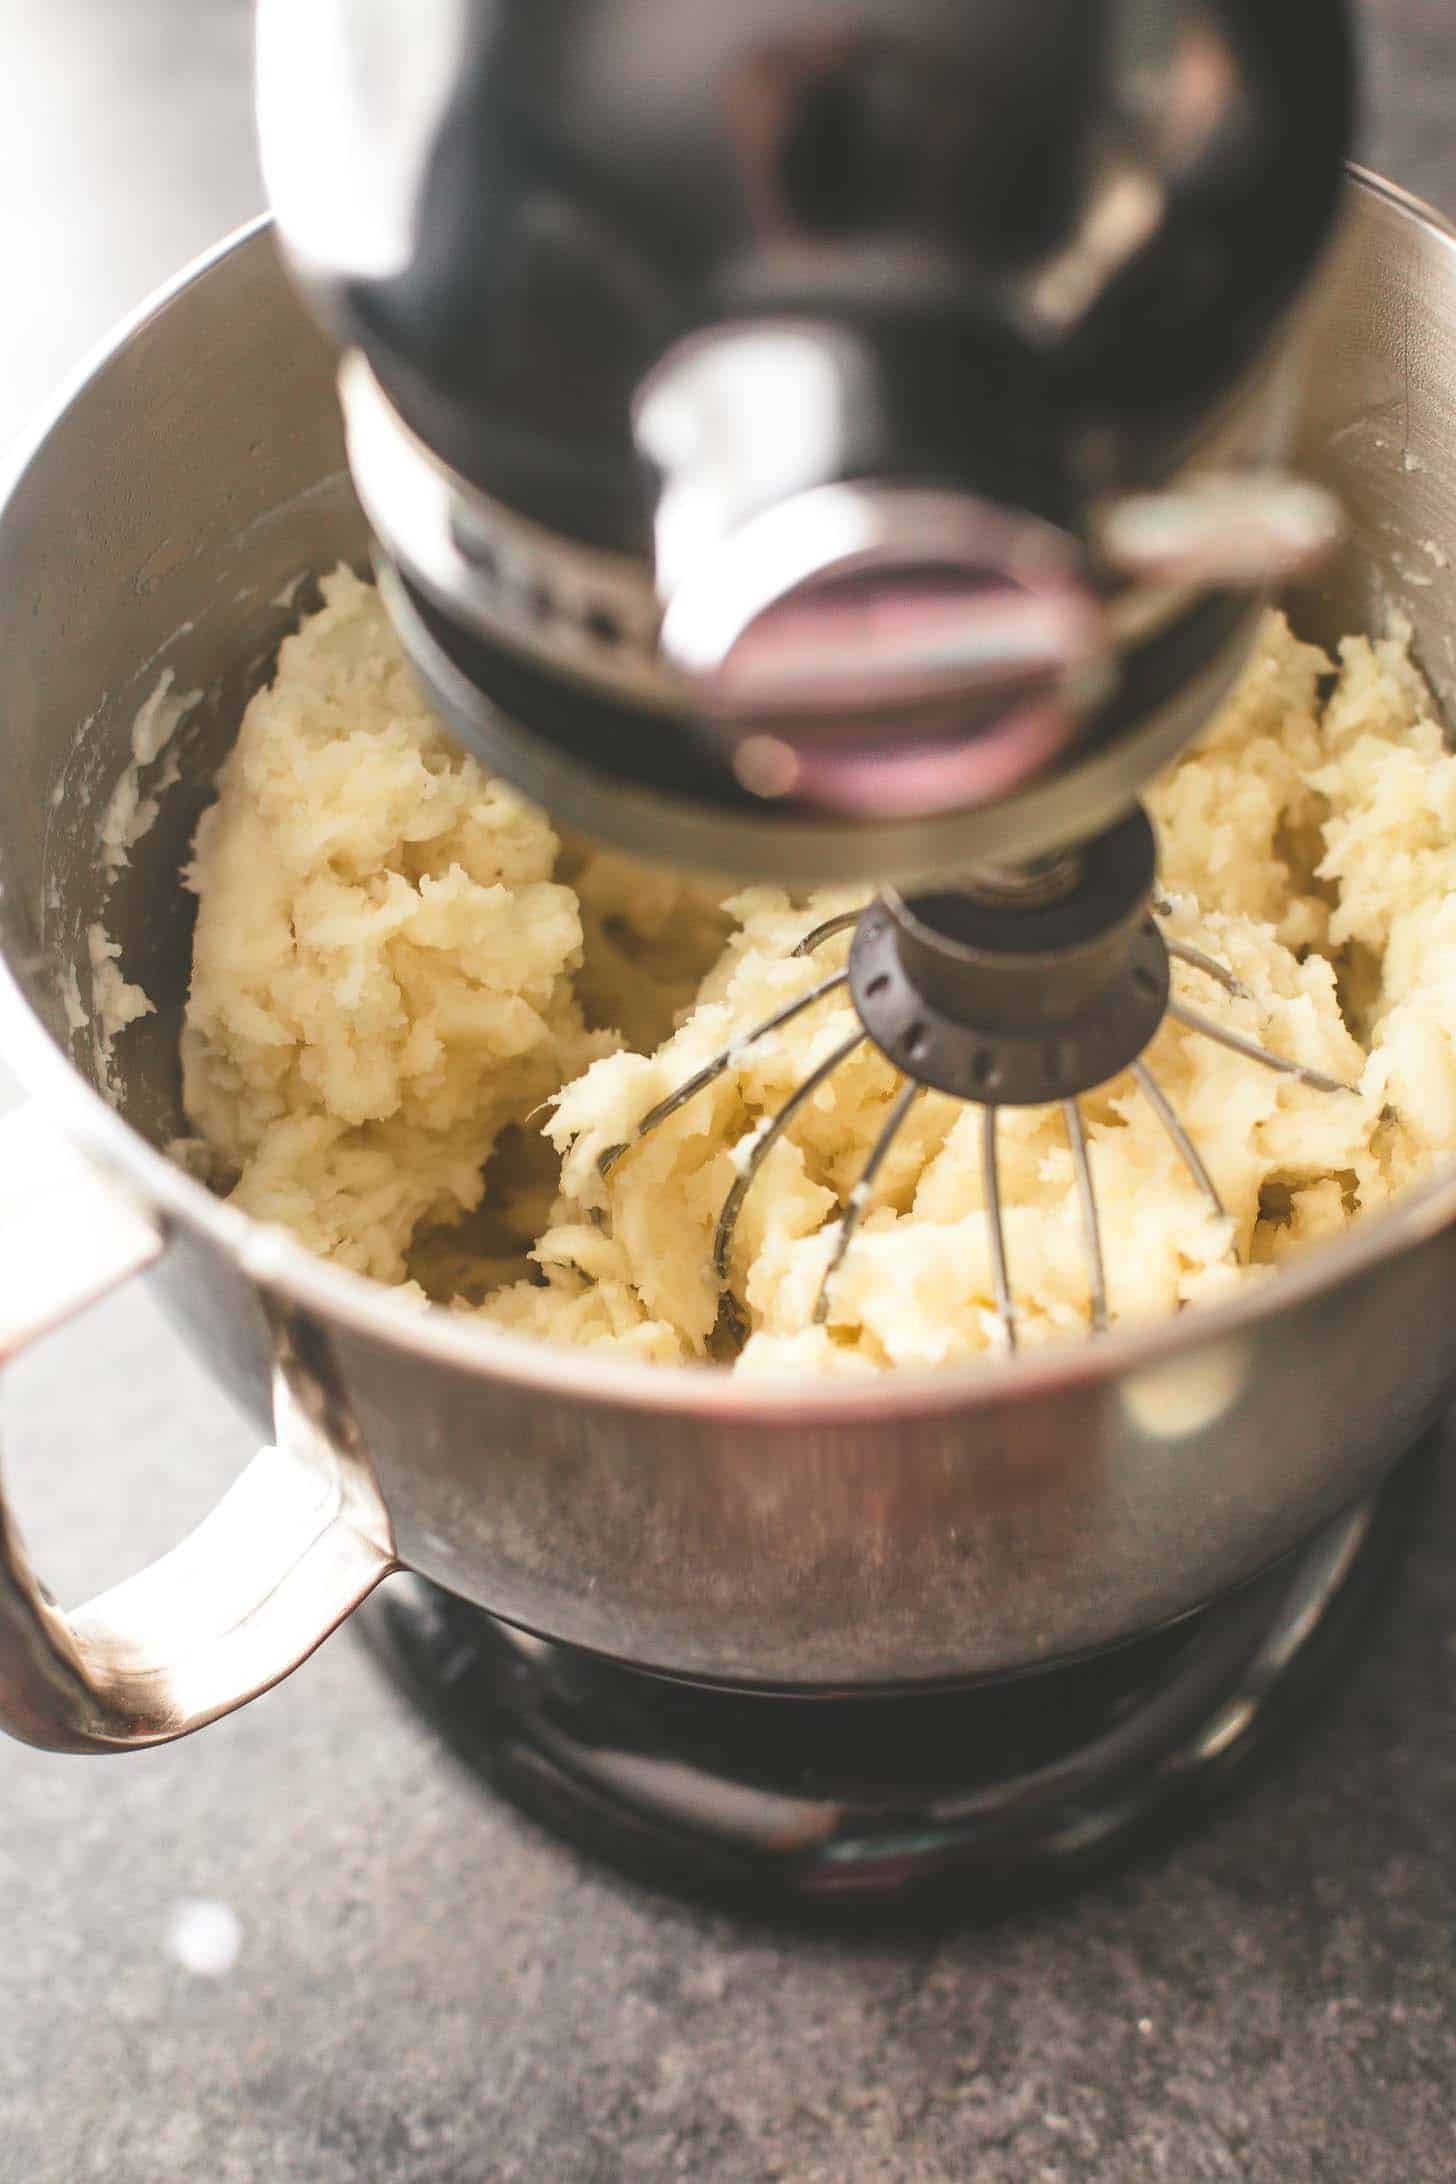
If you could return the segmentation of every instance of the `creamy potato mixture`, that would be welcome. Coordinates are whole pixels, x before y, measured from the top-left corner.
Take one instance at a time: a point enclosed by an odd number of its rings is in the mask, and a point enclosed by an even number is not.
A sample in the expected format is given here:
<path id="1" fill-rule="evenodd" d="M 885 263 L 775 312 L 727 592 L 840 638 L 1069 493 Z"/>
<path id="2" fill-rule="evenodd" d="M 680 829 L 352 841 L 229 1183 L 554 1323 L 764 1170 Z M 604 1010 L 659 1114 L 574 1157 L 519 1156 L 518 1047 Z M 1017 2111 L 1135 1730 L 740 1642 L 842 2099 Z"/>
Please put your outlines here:
<path id="1" fill-rule="evenodd" d="M 720 1208 L 756 1131 L 853 1025 L 847 998 L 826 999 L 769 1038 L 600 1177 L 597 1161 L 700 1064 L 844 959 L 847 936 L 804 961 L 790 952 L 808 928 L 858 897 L 758 887 L 726 895 L 573 842 L 450 742 L 420 697 L 373 590 L 343 569 L 323 581 L 324 604 L 282 648 L 273 685 L 254 697 L 199 831 L 189 877 L 199 908 L 183 1052 L 185 1104 L 213 1185 L 337 1264 L 531 1334 L 665 1362 L 709 1359 L 724 1347 L 711 1244 Z M 1429 694 L 1400 639 L 1346 641 L 1334 665 L 1272 614 L 1234 698 L 1148 799 L 1160 837 L 1168 932 L 1224 963 L 1250 992 L 1238 999 L 1200 969 L 1174 965 L 1175 991 L 1204 1014 L 1356 1088 L 1346 1096 L 1310 1089 L 1167 1022 L 1147 1058 L 1198 1146 L 1228 1210 L 1217 1218 L 1128 1076 L 1083 1099 L 1114 1318 L 1142 1318 L 1223 1295 L 1378 1207 L 1456 1144 L 1456 774 Z M 948 1363 L 998 1345 L 977 1111 L 932 1093 L 916 1102 L 835 1286 L 829 1326 L 810 1323 L 840 1214 L 899 1085 L 893 1067 L 866 1046 L 825 1084 L 773 1152 L 743 1207 L 730 1276 L 749 1333 L 735 1370 L 819 1375 Z M 1087 1271 L 1072 1160 L 1059 1111 L 1003 1111 L 1001 1168 L 1009 1260 L 1024 1343 L 1079 1337 L 1087 1325 Z"/>

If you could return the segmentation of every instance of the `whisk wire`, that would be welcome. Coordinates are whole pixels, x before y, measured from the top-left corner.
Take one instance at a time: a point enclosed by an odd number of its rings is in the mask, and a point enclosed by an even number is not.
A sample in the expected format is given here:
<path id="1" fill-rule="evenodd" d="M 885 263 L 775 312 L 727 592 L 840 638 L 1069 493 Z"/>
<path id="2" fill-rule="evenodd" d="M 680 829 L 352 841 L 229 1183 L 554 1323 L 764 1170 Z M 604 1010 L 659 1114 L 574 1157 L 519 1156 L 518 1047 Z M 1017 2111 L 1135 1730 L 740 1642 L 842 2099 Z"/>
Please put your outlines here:
<path id="1" fill-rule="evenodd" d="M 1226 1209 L 1217 1188 L 1196 1147 L 1162 1088 L 1146 1064 L 1139 1057 L 1130 1067 L 1133 1076 L 1197 1184 L 1207 1197 L 1214 1212 L 1220 1218 L 1226 1218 Z"/>
<path id="2" fill-rule="evenodd" d="M 832 992 L 848 984 L 847 972 L 835 973 L 779 1009 L 707 1061 L 682 1084 L 645 1114 L 628 1140 L 603 1152 L 597 1163 L 598 1173 L 605 1178 L 623 1155 L 648 1134 L 739 1062 L 743 1054 Z"/>
<path id="3" fill-rule="evenodd" d="M 1167 1014 L 1190 1031 L 1207 1038 L 1241 1056 L 1323 1092 L 1344 1093 L 1354 1092 L 1357 1088 L 1304 1065 L 1274 1054 L 1243 1034 L 1221 1025 L 1181 1003 L 1169 1000 Z"/>
<path id="4" fill-rule="evenodd" d="M 862 907 L 835 914 L 815 927 L 799 941 L 791 952 L 794 958 L 801 958 L 810 954 L 826 941 L 856 925 L 863 913 Z"/>
<path id="5" fill-rule="evenodd" d="M 827 1321 L 834 1282 L 848 1250 L 863 1220 L 880 1170 L 909 1112 L 925 1088 L 911 1080 L 902 1087 L 866 1159 L 862 1172 L 851 1193 L 842 1216 L 837 1237 L 819 1289 L 813 1315 L 813 1325 L 823 1325 Z"/>
<path id="6" fill-rule="evenodd" d="M 1071 1149 L 1080 1203 L 1084 1242 L 1089 1274 L 1090 1321 L 1094 1331 L 1103 1333 L 1108 1325 L 1107 1292 L 1100 1223 L 1085 1127 L 1077 1100 L 1071 1097 L 1062 1103 L 1064 1120 Z"/>
<path id="7" fill-rule="evenodd" d="M 733 1236 L 744 1199 L 772 1150 L 799 1111 L 841 1064 L 865 1041 L 866 1034 L 859 1030 L 842 1041 L 805 1077 L 768 1123 L 760 1124 L 750 1152 L 725 1199 L 716 1230 L 713 1255 L 715 1271 L 720 1281 L 726 1281 Z"/>
<path id="8" fill-rule="evenodd" d="M 999 1107 L 989 1104 L 983 1111 L 982 1139 L 985 1192 L 989 1221 L 994 1283 L 999 1318 L 1008 1351 L 1015 1352 L 1018 1346 L 1016 1315 L 1010 1282 L 1000 1184 L 998 1140 Z"/>
<path id="9" fill-rule="evenodd" d="M 1223 964 L 1190 943 L 1164 937 L 1164 945 L 1169 956 L 1209 976 L 1233 997 L 1245 1000 L 1254 999 L 1251 989 Z"/>

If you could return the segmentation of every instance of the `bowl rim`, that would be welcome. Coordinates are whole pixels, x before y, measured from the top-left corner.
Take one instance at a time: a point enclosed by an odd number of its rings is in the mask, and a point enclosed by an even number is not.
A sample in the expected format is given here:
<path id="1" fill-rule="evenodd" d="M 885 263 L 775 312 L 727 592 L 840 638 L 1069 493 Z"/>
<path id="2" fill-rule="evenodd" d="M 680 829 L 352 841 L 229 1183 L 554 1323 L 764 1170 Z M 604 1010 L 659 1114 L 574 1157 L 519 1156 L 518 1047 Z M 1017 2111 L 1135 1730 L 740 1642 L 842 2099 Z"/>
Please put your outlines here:
<path id="1" fill-rule="evenodd" d="M 23 993 L 8 958 L 0 957 L 0 1032 L 4 1052 L 31 1098 L 41 1100 L 73 1138 L 161 1218 L 164 1234 L 176 1226 L 200 1235 L 263 1289 L 389 1351 L 561 1401 L 628 1411 L 726 1417 L 754 1426 L 849 1425 L 986 1411 L 1059 1393 L 1090 1393 L 1232 1342 L 1428 1240 L 1456 1222 L 1456 1170 L 1434 1177 L 1342 1238 L 1230 1298 L 1088 1339 L 934 1368 L 901 1368 L 831 1380 L 744 1376 L 703 1364 L 652 1364 L 516 1333 L 445 1305 L 405 1305 L 388 1287 L 319 1259 L 285 1231 L 254 1219 L 219 1198 L 150 1143 L 84 1078 Z M 0 520 L 80 398 L 134 340 L 222 266 L 265 243 L 277 250 L 271 215 L 264 212 L 223 238 L 144 301 L 84 356 L 13 456 L 0 487 Z M 1347 187 L 1456 251 L 1456 224 L 1429 204 L 1362 166 L 1349 166 Z"/>

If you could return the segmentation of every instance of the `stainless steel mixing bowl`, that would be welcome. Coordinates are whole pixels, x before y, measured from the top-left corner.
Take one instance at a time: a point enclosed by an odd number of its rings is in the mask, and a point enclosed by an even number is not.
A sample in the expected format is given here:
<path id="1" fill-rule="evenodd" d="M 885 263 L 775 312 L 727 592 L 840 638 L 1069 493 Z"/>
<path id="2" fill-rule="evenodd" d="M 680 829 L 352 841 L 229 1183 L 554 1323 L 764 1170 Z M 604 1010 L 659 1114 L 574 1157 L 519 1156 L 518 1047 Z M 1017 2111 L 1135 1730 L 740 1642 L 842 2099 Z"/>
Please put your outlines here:
<path id="1" fill-rule="evenodd" d="M 870 1385 L 766 1389 L 707 1371 L 652 1369 L 536 1346 L 440 1311 L 418 1316 L 215 1201 L 162 1152 L 180 1128 L 176 1042 L 189 960 L 190 908 L 177 876 L 213 771 L 288 619 L 291 580 L 366 548 L 343 468 L 330 360 L 280 272 L 266 225 L 226 244 L 126 327 L 70 394 L 14 481 L 0 511 L 0 686 L 9 773 L 0 823 L 3 1047 L 35 1097 L 0 1133 L 4 1338 L 10 1350 L 144 1268 L 185 1336 L 272 1439 L 199 1533 L 123 1588 L 67 1617 L 30 1577 L 13 1533 L 0 1528 L 0 1722 L 17 1735 L 62 1749 L 114 1749 L 184 1734 L 287 1673 L 386 1571 L 404 1564 L 526 1629 L 690 1678 L 823 1689 L 972 1676 L 1045 1662 L 1146 1630 L 1219 1594 L 1307 1536 L 1369 1486 L 1456 1388 L 1456 1181 L 1444 1175 L 1394 1213 L 1228 1306 L 1058 1351 Z M 1319 594 L 1296 604 L 1306 630 L 1329 637 L 1403 609 L 1441 698 L 1456 702 L 1447 556 L 1456 556 L 1456 232 L 1382 183 L 1354 178 L 1346 233 L 1322 297 L 1303 430 L 1305 464 L 1339 493 L 1351 517 L 1350 547 Z M 97 859 L 97 818 L 128 757 L 137 708 L 164 669 L 205 694 L 180 733 L 184 775 L 112 886 Z M 109 1095 L 89 1026 L 69 1023 L 92 989 L 86 930 L 102 916 L 157 1012 L 119 1037 Z"/>

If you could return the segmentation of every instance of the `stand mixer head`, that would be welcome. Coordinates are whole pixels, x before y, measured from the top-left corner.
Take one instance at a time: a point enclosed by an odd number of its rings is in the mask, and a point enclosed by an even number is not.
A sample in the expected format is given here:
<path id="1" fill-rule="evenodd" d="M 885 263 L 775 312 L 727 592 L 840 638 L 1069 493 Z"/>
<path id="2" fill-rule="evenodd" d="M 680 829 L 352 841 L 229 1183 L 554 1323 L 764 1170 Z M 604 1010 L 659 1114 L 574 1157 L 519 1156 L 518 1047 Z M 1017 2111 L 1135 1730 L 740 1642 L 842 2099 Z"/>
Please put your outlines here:
<path id="1" fill-rule="evenodd" d="M 673 860 L 733 873 L 916 883 L 1058 851 L 1125 815 L 1140 782 L 1186 740 L 1209 697 L 1172 726 L 1181 699 L 1234 672 L 1256 594 L 1327 542 L 1329 506 L 1276 473 L 1287 421 L 1277 336 L 1331 223 L 1351 124 L 1351 46 L 1344 0 L 1099 0 L 743 0 L 715 11 L 637 0 L 450 1 L 298 11 L 262 0 L 258 74 L 264 164 L 290 261 L 345 350 L 342 389 L 353 470 L 407 642 L 455 728 L 496 769 L 590 832 Z"/>
<path id="2" fill-rule="evenodd" d="M 382 9 L 343 4 L 310 19 L 263 0 L 259 95 L 265 163 L 290 260 L 345 350 L 340 382 L 351 466 L 398 631 L 447 722 L 485 762 L 570 823 L 641 854 L 803 888 L 828 881 L 881 890 L 857 923 L 848 967 L 793 1007 L 848 984 L 858 1025 L 905 1079 L 843 1224 L 818 1314 L 897 1125 L 926 1086 L 985 1105 L 987 1196 L 997 1234 L 996 1108 L 1062 1103 L 1084 1193 L 1091 1319 L 1107 1318 L 1094 1199 L 1076 1099 L 1130 1068 L 1216 1208 L 1217 1191 L 1141 1056 L 1173 1003 L 1140 786 L 1194 736 L 1241 667 L 1269 586 L 1314 564 L 1339 534 L 1333 502 L 1280 470 L 1297 360 L 1287 321 L 1332 222 L 1352 116 L 1350 32 L 1343 0 L 1264 8 L 1254 0 L 744 0 L 717 12 L 627 0 Z M 739 1203 L 775 1139 L 856 1038 L 801 1088 L 752 1149 L 718 1231 L 721 1276 Z M 645 1118 L 648 1130 L 735 1060 L 731 1051 Z M 996 1251 L 1003 1332 L 1016 1340 L 1004 1249 Z"/>

